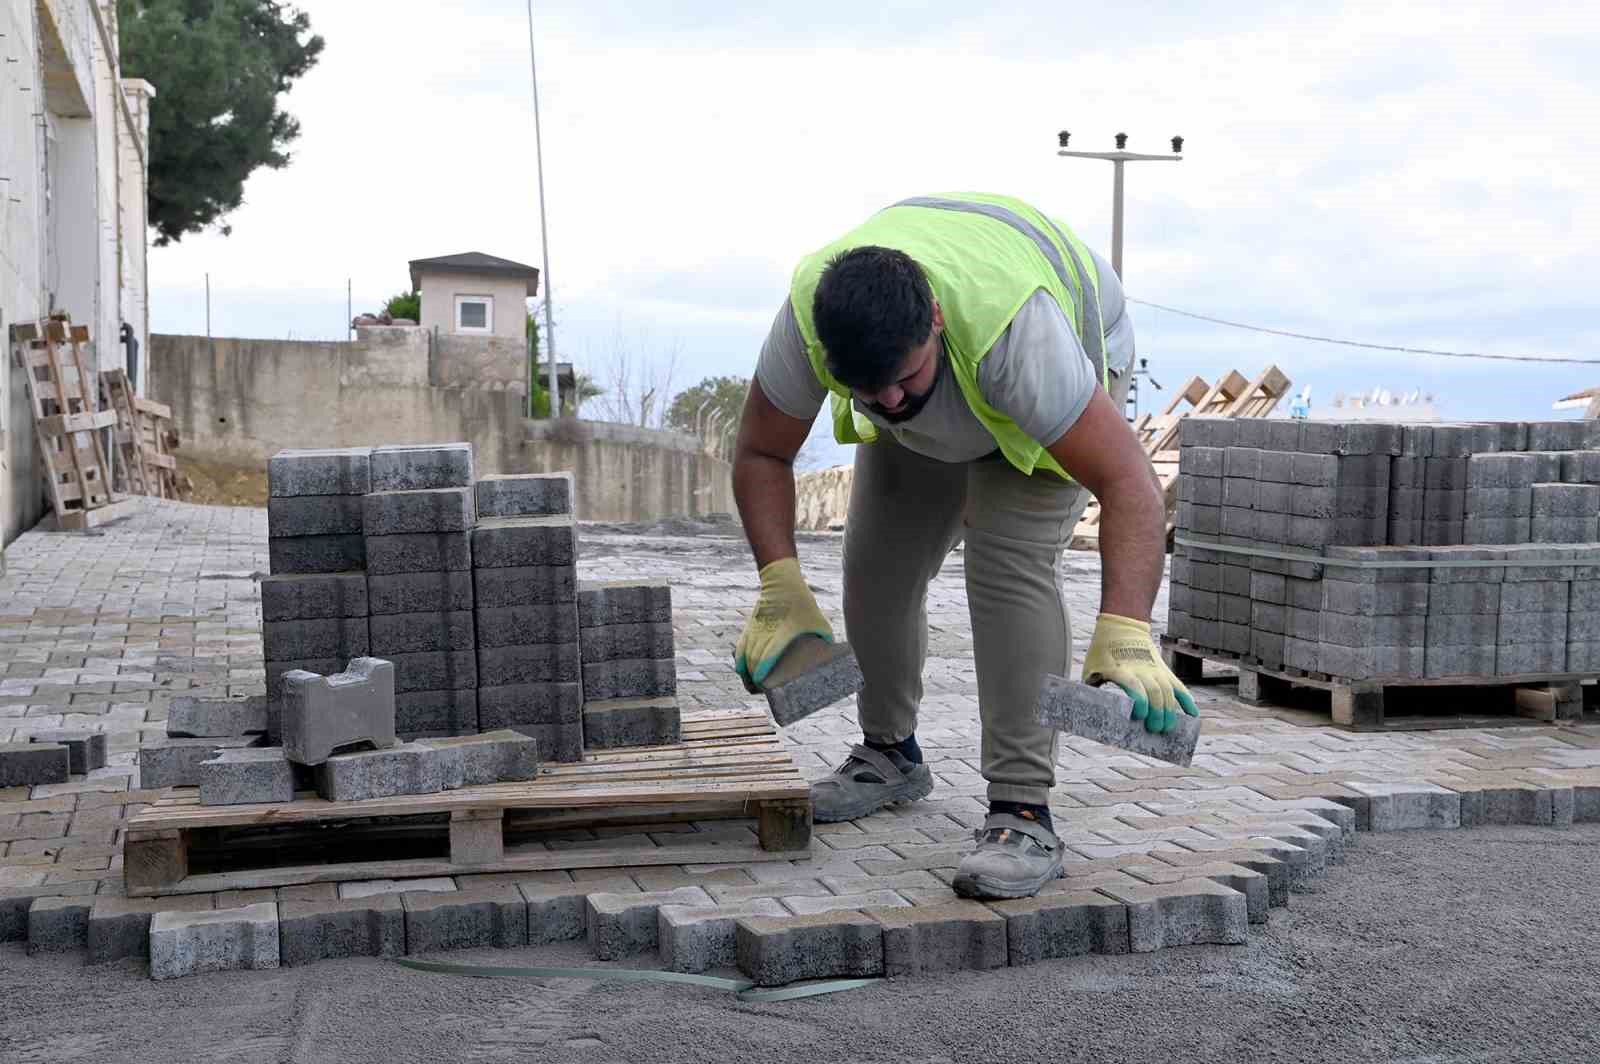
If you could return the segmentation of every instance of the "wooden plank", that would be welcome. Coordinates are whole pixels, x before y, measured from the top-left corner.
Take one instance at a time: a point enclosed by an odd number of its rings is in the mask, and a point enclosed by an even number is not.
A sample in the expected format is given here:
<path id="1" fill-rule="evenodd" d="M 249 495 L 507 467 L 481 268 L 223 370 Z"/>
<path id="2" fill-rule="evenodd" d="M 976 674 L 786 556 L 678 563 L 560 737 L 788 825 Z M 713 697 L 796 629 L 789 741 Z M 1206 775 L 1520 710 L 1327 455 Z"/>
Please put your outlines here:
<path id="1" fill-rule="evenodd" d="M 65 514 L 58 512 L 56 516 L 58 528 L 62 530 L 78 530 L 99 526 L 131 515 L 140 508 L 140 499 L 136 496 L 116 498 L 106 504 L 91 509 L 79 510 L 69 510 Z"/>
<path id="2" fill-rule="evenodd" d="M 187 848 L 179 832 L 175 830 L 137 831 L 130 829 L 123 846 L 125 886 L 130 893 L 161 893 L 184 880 L 188 873 Z"/>
<path id="3" fill-rule="evenodd" d="M 106 410 L 89 413 L 59 414 L 39 419 L 35 422 L 44 433 L 53 436 L 102 429 L 117 423 L 117 416 L 114 411 Z"/>
<path id="4" fill-rule="evenodd" d="M 813 812 L 812 804 L 809 798 L 802 800 L 774 801 L 762 802 L 758 807 L 758 836 L 760 846 L 765 850 L 779 852 L 808 849 L 811 840 Z"/>
<path id="5" fill-rule="evenodd" d="M 144 397 L 135 396 L 132 401 L 139 412 L 164 420 L 172 420 L 172 412 L 170 406 Z"/>

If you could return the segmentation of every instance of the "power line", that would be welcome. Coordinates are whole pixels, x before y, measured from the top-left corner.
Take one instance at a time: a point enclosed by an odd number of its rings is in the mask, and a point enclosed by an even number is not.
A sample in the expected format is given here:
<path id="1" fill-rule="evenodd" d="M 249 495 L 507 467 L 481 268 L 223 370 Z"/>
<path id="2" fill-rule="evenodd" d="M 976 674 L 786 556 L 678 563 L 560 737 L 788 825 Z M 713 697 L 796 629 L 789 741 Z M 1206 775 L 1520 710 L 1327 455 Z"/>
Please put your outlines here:
<path id="1" fill-rule="evenodd" d="M 1371 343 L 1307 334 L 1238 322 L 1188 311 L 1132 297 L 1124 297 L 1130 302 L 1197 320 L 1245 330 L 1298 339 L 1374 350 L 1448 357 L 1536 363 L 1600 365 L 1600 359 L 1569 358 L 1545 356 L 1512 355 L 1453 351 Z"/>

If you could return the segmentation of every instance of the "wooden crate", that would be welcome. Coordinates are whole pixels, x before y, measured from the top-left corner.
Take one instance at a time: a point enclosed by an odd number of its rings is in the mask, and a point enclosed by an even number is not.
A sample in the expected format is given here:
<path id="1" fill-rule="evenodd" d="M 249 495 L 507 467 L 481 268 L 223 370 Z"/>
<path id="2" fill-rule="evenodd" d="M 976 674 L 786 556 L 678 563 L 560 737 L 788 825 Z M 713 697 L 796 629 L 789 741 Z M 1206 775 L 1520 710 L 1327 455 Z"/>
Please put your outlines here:
<path id="1" fill-rule="evenodd" d="M 164 498 L 180 498 L 177 480 L 176 461 L 170 451 L 176 446 L 177 434 L 171 424 L 171 410 L 166 405 L 135 395 L 124 369 L 116 368 L 100 373 L 100 389 L 104 406 L 115 412 L 116 426 L 115 439 L 118 451 L 118 487 L 129 493 Z"/>
<path id="2" fill-rule="evenodd" d="M 308 792 L 285 804 L 202 806 L 196 788 L 176 788 L 128 822 L 124 846 L 125 889 L 129 897 L 189 893 L 359 879 L 439 876 L 463 873 L 782 860 L 803 856 L 809 850 L 812 810 L 808 786 L 765 712 L 737 711 L 685 715 L 681 744 L 589 752 L 581 763 L 547 765 L 536 780 L 356 802 L 330 802 Z M 608 824 L 754 816 L 758 823 L 758 843 L 653 846 L 627 843 L 574 845 L 540 835 Z M 376 850 L 383 856 L 347 859 L 353 850 Z M 296 861 L 294 855 L 310 849 L 315 858 Z M 207 863 L 243 866 L 207 870 Z"/>
<path id="3" fill-rule="evenodd" d="M 1269 667 L 1260 661 L 1164 636 L 1161 641 L 1164 658 L 1176 676 L 1185 683 L 1200 681 L 1205 660 L 1236 667 L 1239 678 L 1238 699 L 1246 704 L 1285 707 L 1301 702 L 1295 696 L 1295 688 L 1327 692 L 1331 723 L 1356 730 L 1405 730 L 1492 726 L 1529 718 L 1549 722 L 1580 719 L 1584 703 L 1583 685 L 1595 682 L 1594 674 L 1562 672 L 1499 676 L 1460 676 L 1433 678 L 1389 677 L 1356 680 L 1284 667 Z M 1455 711 L 1423 714 L 1407 713 L 1415 707 L 1407 704 L 1422 692 L 1456 694 Z M 1510 712 L 1496 715 L 1460 711 L 1469 704 L 1481 709 L 1483 695 L 1492 693 Z M 1390 698 L 1400 709 L 1391 713 Z"/>

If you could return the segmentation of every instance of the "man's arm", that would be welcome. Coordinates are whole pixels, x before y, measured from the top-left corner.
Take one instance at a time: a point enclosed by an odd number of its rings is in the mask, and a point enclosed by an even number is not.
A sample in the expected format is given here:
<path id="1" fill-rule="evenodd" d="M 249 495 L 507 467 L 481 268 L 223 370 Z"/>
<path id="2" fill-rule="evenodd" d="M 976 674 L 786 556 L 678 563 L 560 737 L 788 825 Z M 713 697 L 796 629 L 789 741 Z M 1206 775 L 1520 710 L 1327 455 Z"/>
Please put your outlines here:
<path id="1" fill-rule="evenodd" d="M 1072 477 L 1094 494 L 1101 508 L 1099 542 L 1103 566 L 1101 612 L 1148 622 L 1164 571 L 1166 512 L 1162 492 L 1150 462 L 1109 396 L 1098 387 L 1072 428 L 1047 450 Z"/>
<path id="2" fill-rule="evenodd" d="M 793 461 L 810 433 L 811 423 L 786 415 L 768 399 L 758 380 L 753 380 L 744 407 L 736 443 L 733 473 L 734 496 L 759 570 L 774 561 L 797 556 L 794 534 L 795 516 L 795 489 Z"/>

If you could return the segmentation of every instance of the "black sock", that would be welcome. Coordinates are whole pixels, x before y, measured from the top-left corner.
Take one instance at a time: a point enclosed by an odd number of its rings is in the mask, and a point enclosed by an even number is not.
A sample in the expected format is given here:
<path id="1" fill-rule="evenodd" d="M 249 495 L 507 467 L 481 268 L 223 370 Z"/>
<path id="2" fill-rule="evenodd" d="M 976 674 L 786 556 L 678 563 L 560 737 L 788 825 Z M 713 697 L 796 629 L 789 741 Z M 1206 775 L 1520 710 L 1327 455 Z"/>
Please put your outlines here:
<path id="1" fill-rule="evenodd" d="M 914 734 L 896 743 L 887 744 L 864 739 L 864 744 L 872 749 L 884 752 L 892 751 L 898 753 L 908 762 L 912 764 L 923 764 L 923 756 Z"/>
<path id="2" fill-rule="evenodd" d="M 1039 823 L 1053 833 L 1053 825 L 1050 812 L 1047 806 L 1014 802 L 991 800 L 989 804 L 989 813 L 994 814 L 1008 814 L 1032 820 Z"/>

